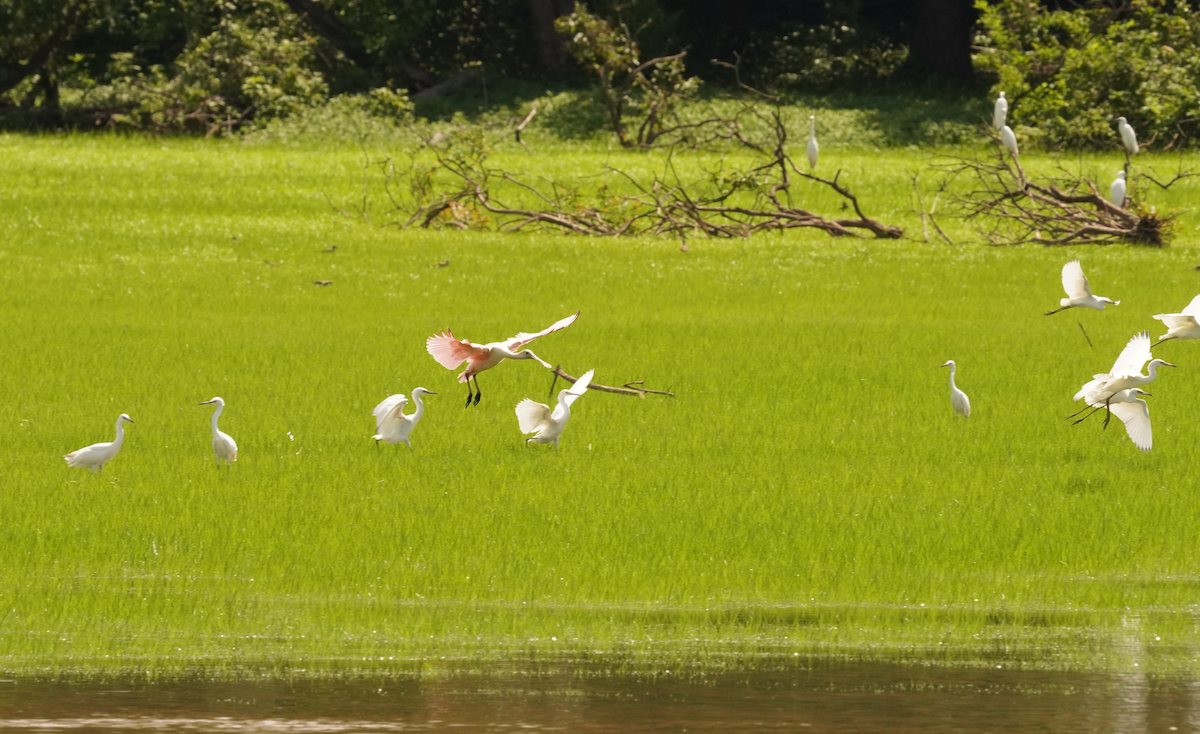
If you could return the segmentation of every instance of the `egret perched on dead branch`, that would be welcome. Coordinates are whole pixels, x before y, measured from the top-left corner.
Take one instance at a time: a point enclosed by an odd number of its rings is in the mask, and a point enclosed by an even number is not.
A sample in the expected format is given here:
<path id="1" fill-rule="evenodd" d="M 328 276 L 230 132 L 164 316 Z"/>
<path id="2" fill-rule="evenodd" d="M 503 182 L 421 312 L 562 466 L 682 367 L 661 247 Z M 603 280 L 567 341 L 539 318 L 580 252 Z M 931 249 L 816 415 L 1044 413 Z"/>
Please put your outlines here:
<path id="1" fill-rule="evenodd" d="M 810 163 L 810 168 L 814 169 L 817 164 L 819 148 L 815 133 L 815 116 L 810 115 L 810 133 L 806 151 L 808 160 Z"/>
<path id="2" fill-rule="evenodd" d="M 124 437 L 123 422 L 133 423 L 133 421 L 127 414 L 121 413 L 116 422 L 116 436 L 115 441 L 96 443 L 67 454 L 63 457 L 70 467 L 83 467 L 90 468 L 93 474 L 98 469 L 102 472 L 104 465 L 113 459 L 120 450 Z"/>
<path id="3" fill-rule="evenodd" d="M 1001 131 L 1006 125 L 1006 120 L 1008 109 L 1008 102 L 1005 97 L 1005 92 L 1001 91 L 998 98 L 996 99 L 994 107 L 993 126 L 996 130 Z"/>
<path id="4" fill-rule="evenodd" d="M 547 406 L 527 398 L 521 401 L 516 407 L 516 414 L 518 418 L 520 431 L 525 434 L 536 434 L 526 440 L 526 443 L 553 443 L 557 450 L 559 438 L 564 430 L 570 417 L 570 407 L 587 389 L 595 370 L 590 370 L 585 373 L 569 388 L 560 391 L 557 404 L 553 411 Z"/>
<path id="5" fill-rule="evenodd" d="M 1123 208 L 1126 196 L 1127 187 L 1126 174 L 1123 170 L 1118 172 L 1117 177 L 1110 186 L 1110 202 L 1115 206 Z"/>
<path id="6" fill-rule="evenodd" d="M 1010 127 L 1006 125 L 1001 129 L 1001 140 L 1004 147 L 1011 153 L 1015 159 L 1018 155 L 1018 147 L 1016 138 L 1014 133 Z"/>
<path id="7" fill-rule="evenodd" d="M 1168 332 L 1162 336 L 1152 346 L 1156 346 L 1166 340 L 1175 339 L 1187 340 L 1200 338 L 1200 324 L 1198 320 L 1200 316 L 1200 294 L 1185 307 L 1181 313 L 1171 314 L 1162 314 L 1154 315 L 1153 318 L 1162 321 L 1168 328 Z"/>
<path id="8" fill-rule="evenodd" d="M 231 436 L 219 430 L 218 425 L 218 420 L 224 409 L 225 403 L 221 397 L 215 397 L 210 400 L 201 403 L 198 405 L 215 404 L 217 407 L 212 416 L 211 423 L 213 436 L 212 445 L 215 453 L 218 469 L 223 459 L 227 464 L 237 460 L 237 444 Z"/>
<path id="9" fill-rule="evenodd" d="M 970 402 L 968 396 L 960 389 L 956 387 L 955 380 L 956 364 L 954 360 L 949 360 L 939 367 L 950 367 L 950 373 L 949 380 L 951 400 L 952 405 L 956 413 L 965 417 L 969 417 L 970 413 Z"/>
<path id="10" fill-rule="evenodd" d="M 468 384 L 467 406 L 478 403 L 481 395 L 477 380 L 478 373 L 496 366 L 505 359 L 534 359 L 550 370 L 550 365 L 529 350 L 521 348 L 531 341 L 571 325 L 580 316 L 577 312 L 536 333 L 520 333 L 505 341 L 483 344 L 473 343 L 466 340 L 459 340 L 447 329 L 427 339 L 427 350 L 443 367 L 453 370 L 466 361 L 467 367 L 458 377 L 458 382 Z M 475 393 L 470 387 L 474 379 Z"/>
<path id="11" fill-rule="evenodd" d="M 1066 262 L 1062 269 L 1062 285 L 1068 297 L 1060 299 L 1060 308 L 1047 312 L 1046 315 L 1051 315 L 1073 307 L 1084 307 L 1103 311 L 1106 304 L 1119 305 L 1120 301 L 1114 301 L 1106 297 L 1093 295 L 1088 281 L 1078 260 Z M 1139 362 L 1138 371 L 1142 367 Z"/>
<path id="12" fill-rule="evenodd" d="M 1108 405 L 1112 412 L 1122 421 L 1131 440 L 1142 451 L 1149 451 L 1152 447 L 1152 433 L 1147 402 L 1138 398 L 1139 395 L 1154 397 L 1149 393 L 1137 387 L 1118 392 L 1109 399 Z M 1105 409 L 1105 402 L 1101 401 L 1092 402 L 1089 398 L 1089 404 L 1094 409 L 1074 423 L 1079 423 L 1098 411 Z"/>
<path id="13" fill-rule="evenodd" d="M 1136 133 L 1134 129 L 1128 123 L 1124 116 L 1116 118 L 1118 129 L 1124 148 L 1130 156 L 1137 154 L 1139 150 Z"/>
<path id="14" fill-rule="evenodd" d="M 438 394 L 421 387 L 412 389 L 411 396 L 415 406 L 415 411 L 407 416 L 402 412 L 409 400 L 402 394 L 391 395 L 377 405 L 372 411 L 377 423 L 377 434 L 371 437 L 376 441 L 376 446 L 381 439 L 389 444 L 404 442 L 412 450 L 408 436 L 423 416 L 424 407 L 421 399 L 422 395 L 434 395 Z"/>
<path id="15" fill-rule="evenodd" d="M 1151 359 L 1151 344 L 1148 332 L 1144 331 L 1131 338 L 1127 345 L 1115 361 L 1109 373 L 1098 373 L 1075 394 L 1074 400 L 1084 399 L 1088 406 L 1104 405 L 1110 408 L 1113 396 L 1122 391 L 1146 385 L 1156 379 L 1158 366 L 1176 366 L 1161 359 Z M 1149 360 L 1147 367 L 1148 375 L 1141 374 L 1141 368 Z M 1109 421 L 1112 415 L 1106 415 L 1105 426 Z"/>

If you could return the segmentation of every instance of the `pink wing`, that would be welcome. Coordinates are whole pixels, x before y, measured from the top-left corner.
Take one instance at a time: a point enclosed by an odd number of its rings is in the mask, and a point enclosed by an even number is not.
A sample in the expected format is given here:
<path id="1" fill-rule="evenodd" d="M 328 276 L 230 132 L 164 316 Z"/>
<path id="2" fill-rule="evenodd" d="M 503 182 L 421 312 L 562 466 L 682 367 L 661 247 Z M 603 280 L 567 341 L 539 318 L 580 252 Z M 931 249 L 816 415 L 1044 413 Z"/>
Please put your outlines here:
<path id="1" fill-rule="evenodd" d="M 466 360 L 476 354 L 478 348 L 464 340 L 457 340 L 448 329 L 443 331 L 438 335 L 431 336 L 427 340 L 427 350 L 439 364 L 448 369 L 455 369 Z"/>
<path id="2" fill-rule="evenodd" d="M 561 320 L 555 323 L 549 327 L 539 332 L 531 334 L 522 332 L 502 343 L 511 351 L 515 351 L 520 349 L 533 340 L 569 326 L 578 318 L 580 313 L 578 310 L 576 313 Z"/>

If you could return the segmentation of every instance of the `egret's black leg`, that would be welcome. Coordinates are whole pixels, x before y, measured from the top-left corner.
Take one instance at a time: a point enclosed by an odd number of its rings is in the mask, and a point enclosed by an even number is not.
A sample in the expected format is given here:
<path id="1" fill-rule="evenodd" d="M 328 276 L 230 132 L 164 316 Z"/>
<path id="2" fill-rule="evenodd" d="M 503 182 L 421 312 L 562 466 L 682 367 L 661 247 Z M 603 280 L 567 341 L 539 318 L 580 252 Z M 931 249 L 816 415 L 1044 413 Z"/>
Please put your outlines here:
<path id="1" fill-rule="evenodd" d="M 1111 397 L 1105 400 L 1106 418 L 1104 422 L 1103 427 L 1105 429 L 1107 428 L 1111 419 L 1111 409 L 1110 405 Z"/>
<path id="2" fill-rule="evenodd" d="M 1091 412 L 1090 412 L 1082 418 L 1079 419 L 1073 422 L 1072 425 L 1076 425 L 1080 423 L 1090 417 L 1101 409 L 1098 406 L 1093 408 Z"/>

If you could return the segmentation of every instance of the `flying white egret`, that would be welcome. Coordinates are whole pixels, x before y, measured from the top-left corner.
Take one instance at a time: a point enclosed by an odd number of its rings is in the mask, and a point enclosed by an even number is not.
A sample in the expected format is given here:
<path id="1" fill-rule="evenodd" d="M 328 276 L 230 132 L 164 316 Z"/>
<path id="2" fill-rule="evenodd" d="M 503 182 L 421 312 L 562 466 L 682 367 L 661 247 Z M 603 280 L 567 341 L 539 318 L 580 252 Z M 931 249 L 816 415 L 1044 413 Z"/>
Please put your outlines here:
<path id="1" fill-rule="evenodd" d="M 995 102 L 994 108 L 993 125 L 996 130 L 1001 131 L 1006 125 L 1006 120 L 1008 109 L 1008 102 L 1005 96 L 1005 92 L 1001 91 Z"/>
<path id="2" fill-rule="evenodd" d="M 1149 451 L 1152 447 L 1152 434 L 1148 408 L 1148 404 L 1143 400 L 1139 399 L 1139 395 L 1153 397 L 1153 395 L 1139 388 L 1130 388 L 1114 394 L 1108 402 L 1111 412 L 1121 419 L 1132 442 L 1142 451 Z M 1094 409 L 1074 423 L 1081 422 L 1094 413 L 1105 408 L 1105 401 L 1088 402 Z"/>
<path id="3" fill-rule="evenodd" d="M 120 450 L 124 437 L 123 422 L 134 422 L 127 414 L 122 413 L 116 421 L 116 436 L 115 441 L 96 443 L 67 454 L 63 457 L 70 467 L 89 467 L 93 474 L 98 468 L 102 474 L 104 465 L 114 458 Z"/>
<path id="4" fill-rule="evenodd" d="M 218 425 L 218 420 L 225 407 L 225 401 L 220 397 L 215 397 L 207 401 L 203 402 L 198 405 L 214 404 L 217 406 L 211 418 L 211 424 L 213 436 L 212 444 L 216 457 L 218 469 L 223 459 L 227 464 L 237 460 L 237 444 L 231 436 L 219 430 Z"/>
<path id="5" fill-rule="evenodd" d="M 1162 321 L 1168 328 L 1168 332 L 1162 336 L 1152 346 L 1156 346 L 1166 340 L 1175 339 L 1187 340 L 1200 338 L 1200 298 L 1198 294 L 1180 313 L 1172 314 L 1162 314 L 1154 315 L 1153 318 Z"/>
<path id="6" fill-rule="evenodd" d="M 1123 208 L 1125 200 L 1127 187 L 1126 178 L 1126 174 L 1123 170 L 1118 172 L 1117 177 L 1110 186 L 1110 202 L 1115 206 Z"/>
<path id="7" fill-rule="evenodd" d="M 1062 285 L 1068 297 L 1060 299 L 1060 308 L 1047 312 L 1046 315 L 1051 315 L 1073 307 L 1084 307 L 1103 311 L 1106 304 L 1119 305 L 1121 301 L 1114 301 L 1106 297 L 1093 295 L 1088 281 L 1078 260 L 1066 262 L 1062 269 Z M 1139 362 L 1138 371 L 1142 367 Z"/>
<path id="8" fill-rule="evenodd" d="M 1113 396 L 1122 391 L 1146 385 L 1156 379 L 1158 366 L 1177 366 L 1161 359 L 1151 359 L 1151 344 L 1148 332 L 1144 331 L 1132 337 L 1114 363 L 1109 373 L 1098 373 L 1075 394 L 1074 400 L 1085 399 L 1087 404 L 1093 406 L 1099 403 L 1110 407 Z M 1141 374 L 1141 368 L 1149 360 L 1147 367 L 1148 375 Z M 1105 426 L 1110 419 L 1111 415 L 1106 415 Z"/>
<path id="9" fill-rule="evenodd" d="M 817 164 L 819 148 L 815 133 L 815 116 L 810 115 L 810 133 L 806 151 L 808 160 L 810 163 L 810 168 L 814 169 Z"/>
<path id="10" fill-rule="evenodd" d="M 1010 126 L 1004 125 L 1001 130 L 1001 139 L 1004 146 L 1011 154 L 1015 159 L 1018 155 L 1018 147 L 1016 137 Z"/>
<path id="11" fill-rule="evenodd" d="M 389 444 L 404 442 L 412 450 L 408 436 L 423 416 L 424 407 L 421 399 L 422 395 L 434 395 L 438 394 L 422 387 L 412 389 L 411 396 L 415 406 L 415 411 L 407 416 L 402 412 L 409 400 L 402 394 L 391 395 L 381 402 L 373 409 L 372 414 L 377 420 L 377 434 L 371 437 L 376 441 L 376 446 L 381 439 Z"/>
<path id="12" fill-rule="evenodd" d="M 1125 149 L 1130 156 L 1137 154 L 1139 150 L 1136 133 L 1134 129 L 1128 123 L 1125 117 L 1117 117 L 1116 120 L 1118 124 L 1118 130 Z"/>
<path id="13" fill-rule="evenodd" d="M 478 404 L 481 395 L 477 380 L 478 373 L 496 366 L 505 359 L 534 359 L 548 369 L 552 367 L 529 350 L 521 348 L 531 341 L 571 325 L 580 316 L 578 312 L 557 322 L 542 331 L 531 334 L 522 332 L 504 341 L 484 344 L 473 343 L 466 340 L 459 340 L 447 329 L 427 339 L 427 351 L 445 368 L 453 370 L 465 361 L 468 365 L 458 377 L 458 382 L 468 384 L 467 406 L 472 405 L 472 394 L 474 398 L 474 404 Z M 475 390 L 474 395 L 470 386 L 474 379 Z"/>
<path id="14" fill-rule="evenodd" d="M 950 387 L 951 402 L 956 414 L 969 418 L 970 412 L 970 402 L 968 396 L 960 389 L 956 387 L 955 380 L 956 364 L 954 360 L 949 360 L 939 367 L 950 367 L 949 383 Z"/>
<path id="15" fill-rule="evenodd" d="M 570 406 L 587 390 L 595 369 L 586 372 L 569 388 L 560 391 L 557 404 L 553 411 L 547 406 L 527 398 L 516 405 L 516 414 L 518 418 L 520 431 L 525 434 L 536 434 L 526 440 L 526 443 L 553 443 L 556 449 L 561 435 L 565 428 L 570 417 Z"/>

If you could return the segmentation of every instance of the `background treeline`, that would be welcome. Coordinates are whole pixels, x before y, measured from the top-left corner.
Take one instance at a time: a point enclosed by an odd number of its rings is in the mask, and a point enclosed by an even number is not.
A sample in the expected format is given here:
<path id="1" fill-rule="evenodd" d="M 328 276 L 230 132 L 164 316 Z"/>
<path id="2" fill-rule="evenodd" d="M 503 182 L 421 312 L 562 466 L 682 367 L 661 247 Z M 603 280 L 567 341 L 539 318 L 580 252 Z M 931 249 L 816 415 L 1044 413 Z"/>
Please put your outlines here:
<path id="1" fill-rule="evenodd" d="M 411 98 L 432 97 L 481 80 L 530 80 L 559 89 L 586 89 L 601 81 L 575 50 L 597 44 L 572 43 L 555 19 L 587 11 L 613 29 L 614 40 L 600 52 L 649 60 L 686 51 L 679 74 L 711 90 L 734 89 L 734 74 L 711 61 L 737 62 L 743 80 L 778 94 L 822 94 L 840 90 L 957 90 L 974 95 L 1005 89 L 1012 103 L 1010 122 L 1031 128 L 1025 137 L 1048 146 L 1086 146 L 1108 137 L 1114 115 L 1126 115 L 1152 145 L 1180 145 L 1189 141 L 1200 113 L 1200 20 L 1188 4 L 1149 0 L 1053 8 L 1028 0 L 971 3 L 967 0 L 797 0 L 597 0 L 584 7 L 565 0 L 0 0 L 0 125 L 7 127 L 117 127 L 162 132 L 234 133 L 317 108 L 333 108 L 399 121 L 412 111 Z"/>

